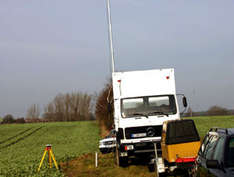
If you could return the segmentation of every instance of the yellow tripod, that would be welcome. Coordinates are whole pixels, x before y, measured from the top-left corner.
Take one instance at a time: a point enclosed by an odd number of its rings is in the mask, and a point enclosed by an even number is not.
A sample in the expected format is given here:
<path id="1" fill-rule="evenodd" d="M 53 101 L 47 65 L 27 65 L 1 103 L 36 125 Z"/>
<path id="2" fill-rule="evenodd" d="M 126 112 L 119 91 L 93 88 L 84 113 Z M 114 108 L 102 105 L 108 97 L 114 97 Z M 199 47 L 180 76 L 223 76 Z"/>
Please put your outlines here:
<path id="1" fill-rule="evenodd" d="M 38 172 L 39 172 L 42 165 L 47 152 L 48 152 L 48 156 L 49 164 L 50 168 L 52 168 L 52 158 L 55 165 L 56 169 L 58 169 L 58 166 L 53 153 L 52 150 L 52 148 L 50 144 L 47 144 L 41 160 L 40 163 L 38 170 Z"/>

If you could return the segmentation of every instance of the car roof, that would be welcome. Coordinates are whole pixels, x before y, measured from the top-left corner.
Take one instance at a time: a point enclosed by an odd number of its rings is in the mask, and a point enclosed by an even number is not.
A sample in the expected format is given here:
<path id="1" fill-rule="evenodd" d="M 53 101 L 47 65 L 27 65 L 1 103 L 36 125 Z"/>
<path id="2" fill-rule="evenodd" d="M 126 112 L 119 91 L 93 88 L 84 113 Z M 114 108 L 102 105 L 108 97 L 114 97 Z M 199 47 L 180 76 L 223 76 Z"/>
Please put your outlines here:
<path id="1" fill-rule="evenodd" d="M 229 135 L 234 135 L 234 128 L 228 128 L 227 130 Z"/>
<path id="2" fill-rule="evenodd" d="M 230 136 L 228 135 L 234 135 L 234 128 L 222 128 L 214 127 L 210 129 L 209 132 L 211 134 L 216 133 L 217 134 Z"/>

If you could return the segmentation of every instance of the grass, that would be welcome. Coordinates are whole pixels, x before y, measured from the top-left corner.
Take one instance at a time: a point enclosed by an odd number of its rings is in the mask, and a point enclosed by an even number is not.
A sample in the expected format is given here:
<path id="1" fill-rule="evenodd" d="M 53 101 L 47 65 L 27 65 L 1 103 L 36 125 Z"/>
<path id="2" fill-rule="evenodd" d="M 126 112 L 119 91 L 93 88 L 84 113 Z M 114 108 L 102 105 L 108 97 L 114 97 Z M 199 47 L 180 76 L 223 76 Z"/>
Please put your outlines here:
<path id="1" fill-rule="evenodd" d="M 234 116 L 205 116 L 201 117 L 192 117 L 192 118 L 194 121 L 198 130 L 200 137 L 203 138 L 207 132 L 208 132 L 210 128 L 214 127 L 229 128 L 234 128 Z"/>
<path id="2" fill-rule="evenodd" d="M 99 153 L 99 164 L 97 168 L 95 166 L 95 158 L 94 154 L 88 154 L 81 156 L 78 158 L 67 163 L 62 164 L 62 168 L 63 168 L 66 175 L 66 176 L 73 177 L 82 177 L 86 176 L 93 177 L 136 177 L 134 176 L 143 177 L 155 177 L 155 174 L 149 171 L 147 166 L 143 164 L 133 165 L 131 165 L 125 168 L 119 167 L 115 165 L 113 153 L 103 155 Z"/>
<path id="3" fill-rule="evenodd" d="M 62 167 L 66 176 L 73 177 L 80 177 L 84 176 L 95 177 L 104 177 L 108 176 L 109 177 L 133 177 L 137 176 L 142 177 L 154 177 L 156 173 L 149 172 L 149 170 L 147 166 L 142 164 L 133 164 L 125 168 L 122 168 L 115 165 L 114 160 L 113 153 L 104 155 L 99 154 L 99 164 L 98 168 L 95 168 L 94 155 L 95 154 L 88 154 L 78 157 L 78 158 L 63 164 L 62 163 Z M 197 128 L 201 138 L 203 138 L 208 131 L 211 127 L 223 127 L 225 128 L 234 127 L 234 116 L 215 116 L 213 117 L 194 117 L 192 118 L 195 122 Z"/>
<path id="4" fill-rule="evenodd" d="M 28 124 L 0 125 L 0 177 L 10 176 L 62 176 L 64 174 L 54 168 L 50 170 L 47 165 L 47 158 L 45 161 L 40 172 L 38 174 L 37 170 L 40 161 L 46 144 L 52 144 L 52 148 L 56 159 L 58 163 L 70 160 L 82 154 L 88 153 L 92 152 L 96 150 L 98 146 L 99 135 L 99 131 L 97 126 L 95 122 L 62 122 L 58 123 L 42 123 Z"/>

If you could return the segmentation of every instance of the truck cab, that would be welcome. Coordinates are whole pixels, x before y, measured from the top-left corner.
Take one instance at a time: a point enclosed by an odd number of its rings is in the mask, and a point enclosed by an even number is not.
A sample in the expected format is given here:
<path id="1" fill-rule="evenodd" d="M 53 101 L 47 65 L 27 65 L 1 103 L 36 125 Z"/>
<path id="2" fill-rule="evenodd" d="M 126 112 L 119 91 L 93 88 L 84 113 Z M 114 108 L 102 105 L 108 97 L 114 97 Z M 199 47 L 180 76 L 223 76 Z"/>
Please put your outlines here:
<path id="1" fill-rule="evenodd" d="M 114 72 L 112 75 L 114 102 L 114 124 L 116 132 L 116 138 L 117 142 L 116 151 L 117 162 L 120 165 L 127 164 L 129 156 L 130 157 L 148 153 L 150 154 L 154 154 L 154 143 L 157 143 L 157 148 L 160 152 L 160 145 L 163 121 L 180 119 L 179 107 L 177 102 L 175 82 L 174 69 L 160 69 L 158 70 L 132 71 L 126 72 Z"/>

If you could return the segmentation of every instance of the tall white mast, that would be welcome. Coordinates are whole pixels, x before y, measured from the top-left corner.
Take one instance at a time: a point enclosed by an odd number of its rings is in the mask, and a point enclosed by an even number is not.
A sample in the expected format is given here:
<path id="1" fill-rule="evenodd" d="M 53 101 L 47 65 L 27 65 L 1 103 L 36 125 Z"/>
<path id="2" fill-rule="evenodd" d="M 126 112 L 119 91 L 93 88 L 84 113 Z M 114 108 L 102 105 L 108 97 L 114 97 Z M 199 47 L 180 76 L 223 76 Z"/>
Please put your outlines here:
<path id="1" fill-rule="evenodd" d="M 111 17 L 110 4 L 110 0 L 106 0 L 107 4 L 107 13 L 108 21 L 109 31 L 109 35 L 110 51 L 111 56 L 112 68 L 112 72 L 115 72 L 115 67 L 114 56 L 113 41 L 112 30 Z"/>

